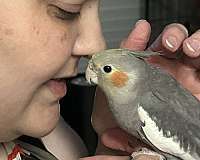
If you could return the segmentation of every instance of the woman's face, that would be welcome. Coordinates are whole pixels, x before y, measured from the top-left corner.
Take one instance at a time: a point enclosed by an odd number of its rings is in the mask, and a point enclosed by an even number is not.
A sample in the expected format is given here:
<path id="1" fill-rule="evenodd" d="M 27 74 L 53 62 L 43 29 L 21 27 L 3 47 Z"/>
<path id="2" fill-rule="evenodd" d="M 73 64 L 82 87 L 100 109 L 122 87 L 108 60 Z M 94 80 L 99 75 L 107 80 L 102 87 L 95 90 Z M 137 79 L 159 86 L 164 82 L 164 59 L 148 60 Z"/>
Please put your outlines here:
<path id="1" fill-rule="evenodd" d="M 62 79 L 73 76 L 77 74 L 77 64 L 80 56 L 92 54 L 94 52 L 104 49 L 105 45 L 101 32 L 98 16 L 98 0 L 8 0 L 0 0 L 0 89 L 0 141 L 10 140 L 24 134 L 37 137 L 42 136 L 50 132 L 55 126 L 59 118 L 59 99 L 64 96 L 66 89 Z"/>

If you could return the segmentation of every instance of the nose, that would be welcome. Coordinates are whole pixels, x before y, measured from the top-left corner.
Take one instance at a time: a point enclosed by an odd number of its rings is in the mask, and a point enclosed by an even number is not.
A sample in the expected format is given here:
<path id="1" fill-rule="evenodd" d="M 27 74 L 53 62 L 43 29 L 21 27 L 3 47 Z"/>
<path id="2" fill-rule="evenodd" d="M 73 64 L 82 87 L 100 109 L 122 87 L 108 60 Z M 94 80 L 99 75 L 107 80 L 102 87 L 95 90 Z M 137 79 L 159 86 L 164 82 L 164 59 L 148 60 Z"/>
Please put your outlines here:
<path id="1" fill-rule="evenodd" d="M 86 2 L 85 3 L 82 7 L 78 23 L 78 36 L 75 42 L 75 44 L 73 50 L 73 55 L 84 56 L 89 55 L 89 56 L 93 54 L 106 48 L 106 46 L 105 41 L 103 36 L 100 22 L 98 13 L 99 1 L 97 0 L 90 0 Z"/>

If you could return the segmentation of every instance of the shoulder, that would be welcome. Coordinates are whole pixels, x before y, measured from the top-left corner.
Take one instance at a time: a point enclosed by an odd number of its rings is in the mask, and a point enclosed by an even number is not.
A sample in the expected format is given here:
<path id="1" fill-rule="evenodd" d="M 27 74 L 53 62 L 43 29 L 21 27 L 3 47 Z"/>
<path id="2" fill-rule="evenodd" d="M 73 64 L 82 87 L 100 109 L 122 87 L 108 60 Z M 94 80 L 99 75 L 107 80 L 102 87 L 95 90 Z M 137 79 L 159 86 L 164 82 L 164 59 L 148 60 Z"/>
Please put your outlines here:
<path id="1" fill-rule="evenodd" d="M 37 147 L 27 143 L 17 140 L 13 141 L 4 143 L 0 143 L 0 158 L 1 160 L 14 159 L 19 160 L 17 159 L 30 160 L 59 160 L 56 158 L 50 153 Z"/>
<path id="2" fill-rule="evenodd" d="M 66 123 L 62 117 L 61 117 L 59 121 L 59 122 L 54 130 L 44 137 L 41 138 L 42 142 L 47 150 L 53 154 L 60 159 L 63 159 L 63 157 L 67 157 L 65 159 L 77 160 L 78 158 L 83 157 L 88 155 L 88 152 L 86 147 L 83 141 L 75 131 Z M 58 145 L 63 147 L 58 147 L 54 144 L 60 144 Z"/>

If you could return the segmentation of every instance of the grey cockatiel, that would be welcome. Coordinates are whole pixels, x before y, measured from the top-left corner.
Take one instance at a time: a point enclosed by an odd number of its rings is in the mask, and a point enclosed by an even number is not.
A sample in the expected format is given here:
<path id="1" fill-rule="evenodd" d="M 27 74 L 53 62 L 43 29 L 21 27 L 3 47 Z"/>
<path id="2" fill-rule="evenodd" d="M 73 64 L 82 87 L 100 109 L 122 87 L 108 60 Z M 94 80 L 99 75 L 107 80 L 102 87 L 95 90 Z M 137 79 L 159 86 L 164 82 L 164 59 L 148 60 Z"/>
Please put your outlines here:
<path id="1" fill-rule="evenodd" d="M 89 62 L 86 74 L 86 78 L 89 82 L 97 84 L 105 93 L 108 100 L 109 106 L 115 118 L 121 127 L 133 135 L 142 138 L 142 140 L 154 147 L 159 152 L 163 154 L 169 160 L 183 159 L 184 160 L 196 160 L 200 159 L 200 103 L 189 91 L 185 89 L 171 76 L 157 67 L 149 64 L 144 61 L 144 58 L 154 55 L 159 55 L 158 53 L 152 52 L 135 52 L 124 49 L 113 49 L 109 50 L 106 50 L 93 56 Z"/>

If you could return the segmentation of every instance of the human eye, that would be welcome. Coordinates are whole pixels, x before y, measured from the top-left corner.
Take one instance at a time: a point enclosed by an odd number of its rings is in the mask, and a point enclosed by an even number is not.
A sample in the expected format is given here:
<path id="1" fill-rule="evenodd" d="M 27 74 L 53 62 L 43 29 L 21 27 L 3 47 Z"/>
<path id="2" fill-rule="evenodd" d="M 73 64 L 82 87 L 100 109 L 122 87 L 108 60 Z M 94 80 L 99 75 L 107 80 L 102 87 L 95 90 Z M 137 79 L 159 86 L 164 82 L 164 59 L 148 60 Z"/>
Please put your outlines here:
<path id="1" fill-rule="evenodd" d="M 61 8 L 57 6 L 53 5 L 49 5 L 48 9 L 48 13 L 49 12 L 55 16 L 55 17 L 60 19 L 64 21 L 66 20 L 71 21 L 75 20 L 80 14 L 79 10 L 78 12 L 76 12 L 68 11 Z"/>

